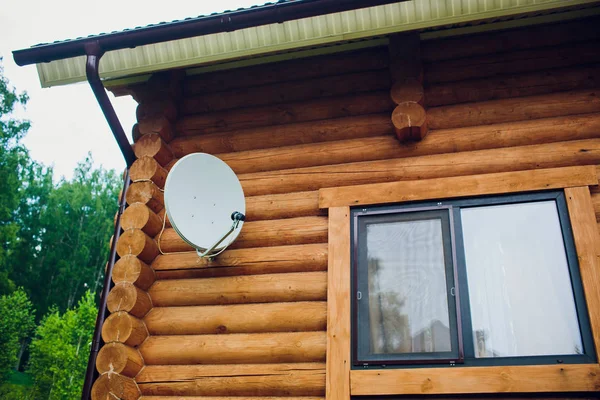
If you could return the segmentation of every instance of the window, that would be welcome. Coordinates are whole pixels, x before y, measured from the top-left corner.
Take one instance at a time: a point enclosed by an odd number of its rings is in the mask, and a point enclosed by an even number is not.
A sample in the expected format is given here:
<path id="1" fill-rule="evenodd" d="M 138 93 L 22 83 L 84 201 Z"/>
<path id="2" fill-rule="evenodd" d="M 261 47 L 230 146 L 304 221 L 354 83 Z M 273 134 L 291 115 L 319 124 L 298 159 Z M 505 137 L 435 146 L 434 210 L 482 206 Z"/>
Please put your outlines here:
<path id="1" fill-rule="evenodd" d="M 393 207 L 360 208 L 352 210 L 354 274 L 353 360 L 356 366 L 416 364 L 481 365 L 551 363 L 585 363 L 594 360 L 594 349 L 563 192 L 549 192 L 524 195 L 479 198 Z"/>

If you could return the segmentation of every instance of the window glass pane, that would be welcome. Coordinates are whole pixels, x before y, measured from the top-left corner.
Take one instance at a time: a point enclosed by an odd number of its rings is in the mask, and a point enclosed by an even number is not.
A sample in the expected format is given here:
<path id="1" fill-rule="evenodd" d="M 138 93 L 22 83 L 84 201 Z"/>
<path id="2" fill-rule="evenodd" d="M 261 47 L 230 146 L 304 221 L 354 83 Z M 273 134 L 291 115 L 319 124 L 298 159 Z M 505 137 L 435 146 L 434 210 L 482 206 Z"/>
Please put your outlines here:
<path id="1" fill-rule="evenodd" d="M 371 223 L 366 225 L 367 240 L 368 310 L 369 316 L 370 350 L 372 354 L 451 352 L 451 340 L 444 254 L 444 248 L 441 219 L 412 220 L 384 223 Z"/>
<path id="2" fill-rule="evenodd" d="M 572 354 L 581 354 L 583 349 L 563 239 L 555 201 L 541 201 L 528 203 L 466 208 L 461 211 L 474 344 L 476 357 L 497 357 Z"/>

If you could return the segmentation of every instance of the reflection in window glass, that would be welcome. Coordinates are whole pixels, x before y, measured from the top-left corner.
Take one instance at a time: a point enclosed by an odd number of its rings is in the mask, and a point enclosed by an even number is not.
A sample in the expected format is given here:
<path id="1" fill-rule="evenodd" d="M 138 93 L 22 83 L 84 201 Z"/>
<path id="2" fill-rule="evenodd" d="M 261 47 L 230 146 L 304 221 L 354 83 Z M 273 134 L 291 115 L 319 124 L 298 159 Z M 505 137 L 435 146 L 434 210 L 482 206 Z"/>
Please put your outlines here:
<path id="1" fill-rule="evenodd" d="M 441 219 L 425 219 L 383 223 L 367 224 L 367 245 L 368 302 L 370 333 L 370 350 L 372 354 L 440 352 L 451 351 L 451 341 L 446 280 L 442 226 Z"/>
<path id="2" fill-rule="evenodd" d="M 581 354 L 583 348 L 561 229 L 555 201 L 538 202 L 468 208 L 461 209 L 474 344 L 476 357 L 498 357 L 573 354 Z"/>

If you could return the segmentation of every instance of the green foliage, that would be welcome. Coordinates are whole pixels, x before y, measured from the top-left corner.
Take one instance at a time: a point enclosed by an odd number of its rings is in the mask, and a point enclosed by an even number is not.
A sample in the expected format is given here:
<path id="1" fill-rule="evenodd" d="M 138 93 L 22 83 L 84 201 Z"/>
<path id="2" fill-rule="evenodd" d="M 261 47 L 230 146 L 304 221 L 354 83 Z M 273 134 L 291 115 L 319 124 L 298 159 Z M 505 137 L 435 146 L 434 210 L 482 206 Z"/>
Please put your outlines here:
<path id="1" fill-rule="evenodd" d="M 24 341 L 33 330 L 35 326 L 33 306 L 24 290 L 20 288 L 9 295 L 4 295 L 0 297 L 0 382 L 5 381 L 14 367 L 17 361 L 19 351 Z"/>
<path id="2" fill-rule="evenodd" d="M 74 399 L 80 397 L 84 379 L 97 312 L 93 294 L 88 290 L 74 309 L 67 310 L 63 315 L 56 309 L 51 310 L 44 318 L 38 328 L 30 347 L 31 354 L 28 371 L 34 379 L 33 389 L 36 398 L 52 400 L 57 399 Z"/>
<path id="3" fill-rule="evenodd" d="M 17 239 L 18 226 L 15 213 L 23 194 L 22 192 L 21 175 L 22 171 L 29 162 L 29 156 L 25 147 L 20 143 L 30 126 L 29 122 L 16 119 L 10 116 L 18 105 L 24 106 L 29 98 L 23 93 L 19 94 L 9 85 L 8 81 L 3 75 L 3 69 L 0 57 L 0 294 L 6 294 L 15 290 L 15 286 L 10 277 L 10 270 L 7 265 L 7 260 Z"/>

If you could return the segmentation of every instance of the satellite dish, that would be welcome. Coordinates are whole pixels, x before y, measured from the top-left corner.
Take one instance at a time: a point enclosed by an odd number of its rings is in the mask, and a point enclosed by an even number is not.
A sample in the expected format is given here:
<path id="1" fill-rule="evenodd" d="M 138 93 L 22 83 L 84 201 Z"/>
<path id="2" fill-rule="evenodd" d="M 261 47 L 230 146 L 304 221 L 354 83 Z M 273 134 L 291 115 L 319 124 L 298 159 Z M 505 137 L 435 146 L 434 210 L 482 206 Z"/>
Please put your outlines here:
<path id="1" fill-rule="evenodd" d="M 223 251 L 236 239 L 240 232 L 245 218 L 245 200 L 242 187 L 237 177 L 228 165 L 216 157 L 203 153 L 194 153 L 181 158 L 171 169 L 166 180 L 164 196 L 166 212 L 173 227 L 183 240 L 195 248 L 201 257 L 215 257 Z"/>

